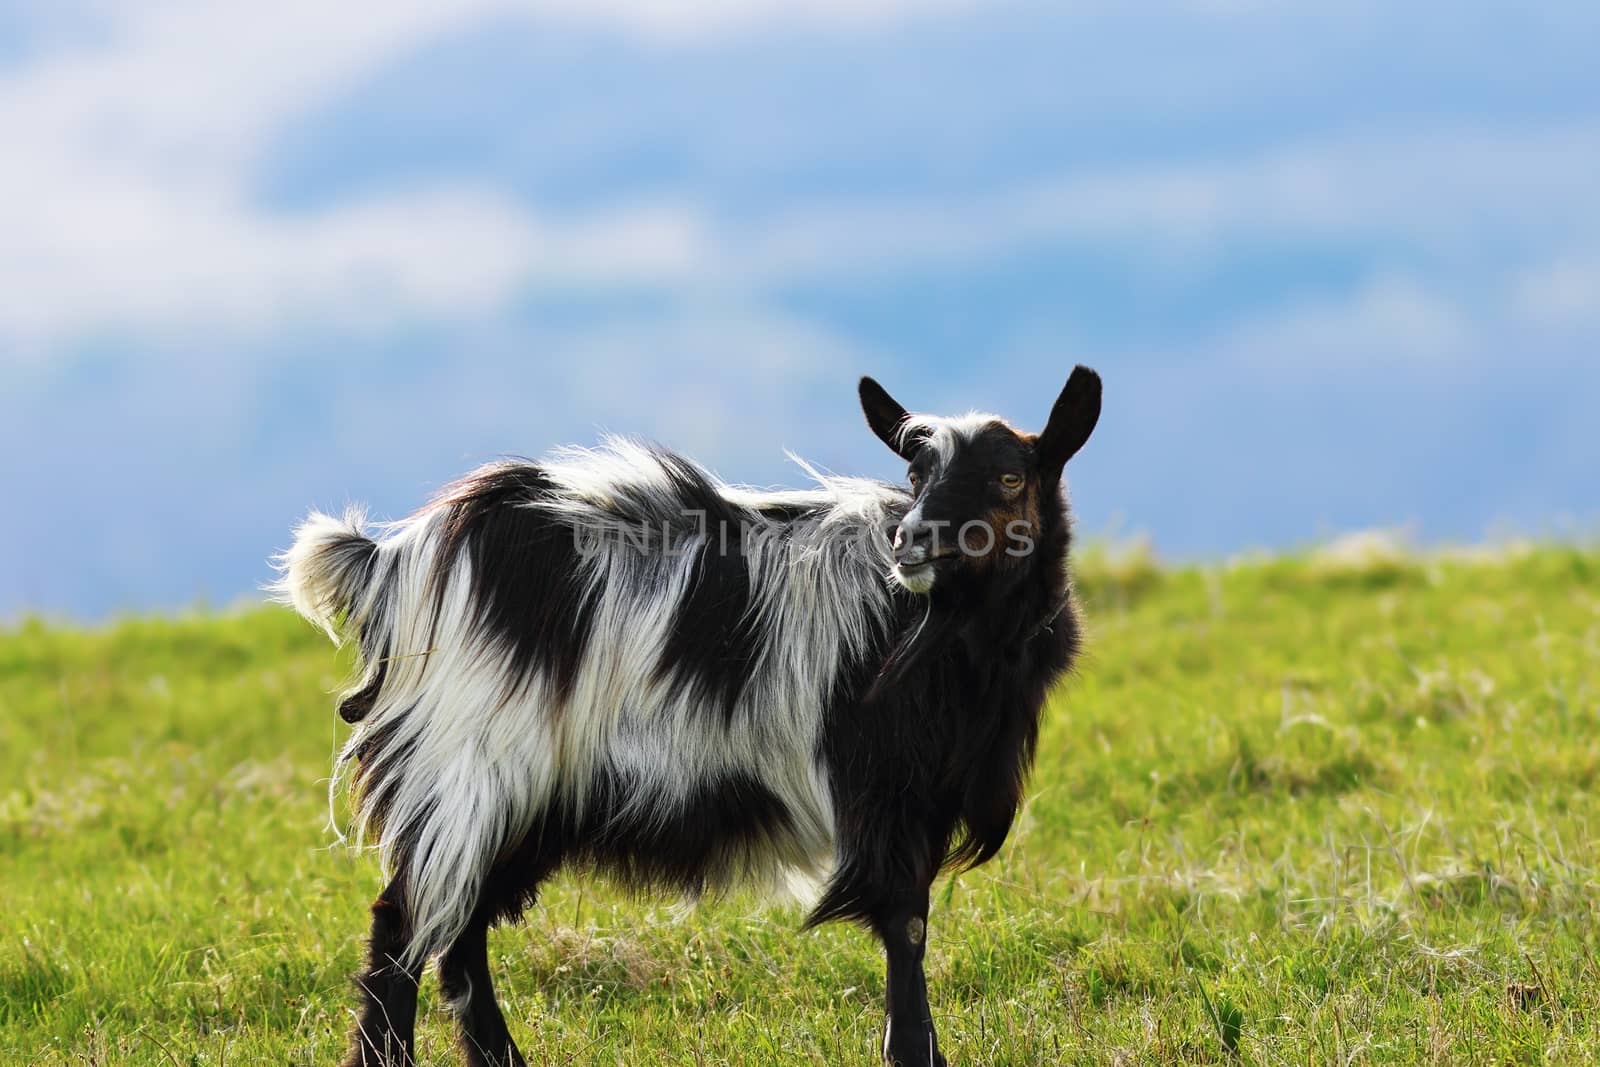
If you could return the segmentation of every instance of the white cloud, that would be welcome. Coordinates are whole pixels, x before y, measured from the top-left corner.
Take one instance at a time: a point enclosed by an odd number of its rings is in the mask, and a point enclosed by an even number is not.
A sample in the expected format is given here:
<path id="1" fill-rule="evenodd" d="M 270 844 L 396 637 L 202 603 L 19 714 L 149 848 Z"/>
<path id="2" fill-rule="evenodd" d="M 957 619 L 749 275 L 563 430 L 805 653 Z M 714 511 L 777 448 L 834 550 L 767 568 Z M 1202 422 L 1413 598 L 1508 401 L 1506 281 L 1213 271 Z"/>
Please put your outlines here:
<path id="1" fill-rule="evenodd" d="M 1392 369 L 1444 380 L 1457 373 L 1508 364 L 1552 370 L 1574 362 L 1592 363 L 1588 346 L 1563 344 L 1567 319 L 1536 322 L 1525 312 L 1523 277 L 1512 271 L 1488 280 L 1471 293 L 1410 273 L 1390 272 L 1373 275 L 1348 291 L 1290 299 L 1211 328 L 1187 330 L 1182 339 L 1106 350 L 1081 345 L 1075 338 L 1050 331 L 1016 337 L 1001 353 L 999 363 L 1010 368 L 1059 367 L 1078 361 L 1150 369 L 1157 375 L 1180 373 L 1151 394 L 1180 405 L 1186 402 L 1186 387 L 1173 384 L 1185 369 L 1198 370 L 1218 382 L 1282 382 Z"/>
<path id="2" fill-rule="evenodd" d="M 1473 253 L 1472 241 L 1516 236 L 1525 241 L 1600 242 L 1600 219 L 1591 210 L 1592 174 L 1600 173 L 1600 126 L 1579 123 L 1546 130 L 1448 132 L 1406 137 L 1350 137 L 1282 147 L 1220 162 L 1177 163 L 1079 173 L 966 201 L 823 205 L 773 223 L 745 253 L 772 275 L 809 274 L 849 267 L 960 259 L 1034 242 L 1062 240 L 1130 242 L 1155 255 L 1191 256 L 1247 239 L 1399 239 L 1448 258 Z"/>
<path id="3" fill-rule="evenodd" d="M 1538 265 L 1523 272 L 1515 282 L 1516 309 L 1532 324 L 1545 327 L 1600 327 L 1600 257 L 1588 259 L 1568 258 Z"/>
<path id="4" fill-rule="evenodd" d="M 42 226 L 3 225 L 14 238 L 0 255 L 0 323 L 14 334 L 37 340 L 101 325 L 159 330 L 172 325 L 219 324 L 252 328 L 291 314 L 314 314 L 349 320 L 377 313 L 385 306 L 409 306 L 423 312 L 491 305 L 526 268 L 530 242 L 522 215 L 487 195 L 444 191 L 361 205 L 324 218 L 268 223 L 217 199 L 176 201 L 133 183 L 110 183 L 91 192 L 85 182 L 82 201 Z"/>
<path id="5" fill-rule="evenodd" d="M 305 218 L 270 217 L 250 202 L 248 181 L 278 126 L 391 58 L 439 34 L 503 12 L 598 20 L 632 32 L 680 38 L 783 20 L 850 25 L 928 8 L 908 0 L 830 0 L 795 10 L 774 0 L 685 4 L 670 0 L 470 0 L 336 4 L 291 0 L 278 4 L 195 2 L 97 7 L 102 31 L 0 76 L 0 140 L 6 154 L 0 185 L 0 351 L 45 350 L 61 336 L 102 327 L 162 328 L 224 321 L 245 326 L 298 314 L 353 319 L 420 312 L 473 312 L 504 298 L 531 275 L 572 283 L 675 277 L 702 258 L 693 222 L 676 213 L 642 208 L 567 227 L 551 226 L 494 190 L 464 185 L 418 190 Z"/>
<path id="6" fill-rule="evenodd" d="M 1543 130 L 1465 130 L 1412 137 L 1355 134 L 1233 158 L 1087 171 L 962 200 L 826 201 L 734 223 L 703 204 L 662 202 L 616 205 L 588 217 L 549 219 L 495 187 L 462 183 L 403 191 L 305 216 L 272 215 L 251 201 L 250 180 L 279 127 L 390 59 L 447 31 L 505 12 L 594 21 L 655 38 L 677 40 L 798 22 L 845 28 L 948 6 L 902 0 L 830 0 L 797 7 L 774 0 L 462 0 L 448 5 L 414 0 L 336 5 L 290 0 L 285 4 L 201 3 L 108 6 L 105 34 L 0 75 L 0 234 L 0 352 L 49 351 L 60 338 L 107 327 L 155 331 L 221 324 L 246 330 L 300 316 L 343 323 L 484 313 L 526 287 L 563 288 L 645 284 L 727 293 L 794 279 L 836 278 L 918 264 L 967 261 L 1038 242 L 1106 243 L 1181 268 L 1247 241 L 1402 241 L 1436 261 L 1481 270 L 1492 257 L 1589 263 L 1600 253 L 1600 220 L 1591 209 L 1592 175 L 1600 172 L 1600 129 L 1587 122 Z M 1568 266 L 1566 276 L 1524 283 L 1523 308 L 1533 317 L 1581 313 L 1588 299 L 1584 272 Z M 1454 341 L 1447 318 L 1399 290 L 1374 297 L 1367 316 L 1412 317 L 1411 330 L 1441 351 Z"/>
<path id="7" fill-rule="evenodd" d="M 1236 329 L 1216 345 L 1215 354 L 1254 366 L 1296 364 L 1319 367 L 1347 367 L 1361 364 L 1432 363 L 1444 366 L 1479 351 L 1480 316 L 1410 277 L 1392 275 L 1374 278 L 1350 296 L 1283 309 Z M 1497 309 L 1480 309 L 1492 317 Z"/>
<path id="8" fill-rule="evenodd" d="M 829 458 L 817 452 L 818 441 L 849 437 L 858 420 L 851 385 L 870 355 L 817 326 L 770 311 L 714 304 L 677 310 L 665 317 L 590 328 L 578 335 L 552 340 L 550 374 L 562 376 L 561 394 L 582 399 L 590 410 L 605 411 L 612 430 L 644 429 L 690 454 L 727 465 L 729 476 L 742 477 L 752 468 L 772 470 L 781 466 L 779 451 L 770 445 L 754 456 L 748 455 L 750 439 L 776 440 L 824 462 Z M 589 437 L 588 426 L 573 433 L 579 440 Z"/>

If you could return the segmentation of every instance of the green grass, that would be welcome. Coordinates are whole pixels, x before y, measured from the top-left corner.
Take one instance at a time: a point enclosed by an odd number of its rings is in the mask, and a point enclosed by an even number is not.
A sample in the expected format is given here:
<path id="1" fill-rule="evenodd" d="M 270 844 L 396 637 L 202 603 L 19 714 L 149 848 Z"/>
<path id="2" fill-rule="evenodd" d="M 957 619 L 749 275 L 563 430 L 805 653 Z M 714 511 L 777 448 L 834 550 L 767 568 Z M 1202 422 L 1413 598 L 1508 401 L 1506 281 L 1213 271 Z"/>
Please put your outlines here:
<path id="1" fill-rule="evenodd" d="M 928 976 L 952 1063 L 1593 1063 L 1600 1052 L 1600 551 L 1547 547 L 1480 557 L 1410 558 L 1376 549 L 1167 571 L 1139 555 L 1094 555 L 1084 564 L 1091 651 L 1051 706 L 1029 804 L 999 860 L 936 890 Z M 341 1054 L 376 863 L 330 842 L 324 784 L 341 731 L 329 699 L 344 666 L 318 636 L 285 611 L 262 611 L 76 630 L 29 623 L 0 634 L 0 1064 L 330 1064 Z M 881 970 L 874 944 L 853 928 L 796 933 L 797 913 L 736 901 L 687 913 L 561 878 L 523 926 L 499 931 L 490 946 L 513 1029 L 532 1062 L 585 1064 L 870 1063 L 879 1037 Z M 419 1029 L 425 1064 L 457 1062 L 430 982 Z"/>

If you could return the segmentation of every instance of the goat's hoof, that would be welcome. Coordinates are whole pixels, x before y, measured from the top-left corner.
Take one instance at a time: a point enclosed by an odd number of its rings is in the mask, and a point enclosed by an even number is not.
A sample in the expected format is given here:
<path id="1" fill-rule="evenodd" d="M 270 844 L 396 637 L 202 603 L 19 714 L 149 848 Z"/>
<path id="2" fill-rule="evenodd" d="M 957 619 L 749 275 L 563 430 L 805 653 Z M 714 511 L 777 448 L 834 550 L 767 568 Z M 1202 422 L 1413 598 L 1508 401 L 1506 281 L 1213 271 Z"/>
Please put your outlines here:
<path id="1" fill-rule="evenodd" d="M 947 1067 L 947 1061 L 936 1047 L 930 1050 L 927 1045 L 916 1048 L 891 1048 L 885 1049 L 883 1062 L 885 1067 Z"/>
<path id="2" fill-rule="evenodd" d="M 340 1067 L 415 1067 L 416 1059 L 403 1049 L 378 1050 L 365 1042 L 351 1050 L 347 1056 L 341 1063 Z"/>

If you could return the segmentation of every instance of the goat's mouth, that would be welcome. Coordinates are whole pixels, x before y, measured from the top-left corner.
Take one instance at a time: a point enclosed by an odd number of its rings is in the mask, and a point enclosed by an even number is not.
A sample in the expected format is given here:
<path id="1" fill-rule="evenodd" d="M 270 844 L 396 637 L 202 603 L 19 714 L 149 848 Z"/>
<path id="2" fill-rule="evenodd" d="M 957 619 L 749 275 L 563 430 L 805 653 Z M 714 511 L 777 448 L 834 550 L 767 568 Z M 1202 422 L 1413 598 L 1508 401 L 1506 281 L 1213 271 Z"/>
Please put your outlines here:
<path id="1" fill-rule="evenodd" d="M 915 594 L 927 594 L 935 583 L 935 569 L 931 561 L 911 565 L 896 565 L 892 573 L 896 583 L 908 592 Z"/>
<path id="2" fill-rule="evenodd" d="M 944 551 L 934 555 L 925 557 L 917 561 L 896 563 L 893 569 L 893 574 L 897 582 L 908 591 L 919 594 L 926 593 L 933 587 L 940 565 L 947 564 L 959 554 L 953 551 Z"/>
<path id="3" fill-rule="evenodd" d="M 929 568 L 936 563 L 948 563 L 963 554 L 954 549 L 939 549 L 938 552 L 931 552 L 911 560 L 894 560 L 894 569 L 901 571 L 919 571 L 924 568 Z"/>

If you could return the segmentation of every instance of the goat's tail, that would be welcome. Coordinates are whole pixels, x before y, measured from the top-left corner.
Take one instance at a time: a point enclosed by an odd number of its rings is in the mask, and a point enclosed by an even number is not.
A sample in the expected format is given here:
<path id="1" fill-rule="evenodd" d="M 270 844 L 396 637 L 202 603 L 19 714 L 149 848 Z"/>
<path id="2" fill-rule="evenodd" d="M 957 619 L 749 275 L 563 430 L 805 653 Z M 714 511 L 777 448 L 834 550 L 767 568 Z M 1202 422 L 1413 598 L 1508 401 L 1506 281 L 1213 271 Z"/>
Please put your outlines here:
<path id="1" fill-rule="evenodd" d="M 365 517 L 358 509 L 349 509 L 341 519 L 313 511 L 295 530 L 293 545 L 275 560 L 280 576 L 271 588 L 276 598 L 292 606 L 298 613 L 326 632 L 336 644 L 345 636 L 360 634 L 372 612 L 379 591 L 373 588 L 379 545 L 364 532 Z"/>

